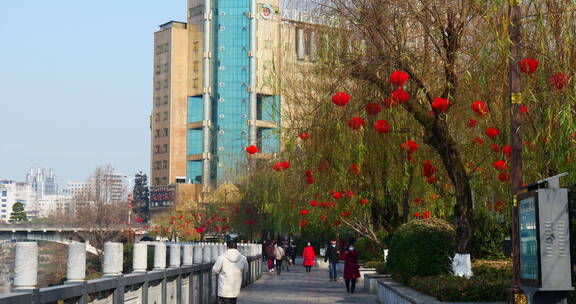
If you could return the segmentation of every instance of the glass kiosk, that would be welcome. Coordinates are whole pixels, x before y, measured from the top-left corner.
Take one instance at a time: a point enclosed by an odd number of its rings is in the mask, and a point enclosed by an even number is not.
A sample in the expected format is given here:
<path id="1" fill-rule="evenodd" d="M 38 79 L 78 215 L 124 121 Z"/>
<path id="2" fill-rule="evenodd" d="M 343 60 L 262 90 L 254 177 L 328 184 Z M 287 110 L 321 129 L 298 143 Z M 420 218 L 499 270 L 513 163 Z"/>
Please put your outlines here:
<path id="1" fill-rule="evenodd" d="M 518 196 L 518 207 L 520 254 L 520 277 L 521 287 L 526 296 L 528 303 L 556 303 L 564 299 L 568 291 L 574 290 L 572 282 L 572 266 L 570 246 L 570 225 L 568 189 L 559 187 L 559 178 L 568 174 L 564 173 L 538 182 L 526 187 L 529 191 Z"/>

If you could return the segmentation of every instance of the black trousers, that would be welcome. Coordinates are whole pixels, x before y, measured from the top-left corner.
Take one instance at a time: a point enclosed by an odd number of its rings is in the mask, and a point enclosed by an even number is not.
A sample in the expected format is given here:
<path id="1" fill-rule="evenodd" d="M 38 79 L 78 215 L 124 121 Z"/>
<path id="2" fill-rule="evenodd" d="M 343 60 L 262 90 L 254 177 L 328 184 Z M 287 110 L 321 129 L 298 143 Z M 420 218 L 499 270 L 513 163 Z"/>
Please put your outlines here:
<path id="1" fill-rule="evenodd" d="M 280 275 L 281 273 L 282 268 L 282 264 L 283 260 L 276 260 L 276 269 L 277 275 Z"/>
<path id="2" fill-rule="evenodd" d="M 311 270 L 312 266 L 305 266 L 306 270 L 306 272 L 311 272 Z"/>
<path id="3" fill-rule="evenodd" d="M 346 288 L 348 292 L 353 294 L 354 292 L 357 280 L 355 279 L 345 279 L 345 282 Z"/>
<path id="4" fill-rule="evenodd" d="M 237 298 L 229 298 L 219 297 L 219 304 L 236 304 L 237 302 Z"/>

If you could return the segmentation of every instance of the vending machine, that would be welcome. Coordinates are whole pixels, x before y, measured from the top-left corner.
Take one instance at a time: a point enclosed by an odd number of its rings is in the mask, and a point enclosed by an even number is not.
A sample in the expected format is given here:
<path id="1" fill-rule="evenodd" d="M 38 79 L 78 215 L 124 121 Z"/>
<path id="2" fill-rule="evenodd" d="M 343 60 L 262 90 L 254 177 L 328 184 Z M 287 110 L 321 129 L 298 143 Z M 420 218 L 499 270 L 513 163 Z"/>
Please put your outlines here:
<path id="1" fill-rule="evenodd" d="M 559 178 L 568 174 L 565 173 L 542 180 L 526 187 L 528 191 L 518 196 L 517 202 L 518 206 L 520 254 L 520 277 L 521 287 L 526 296 L 528 303 L 556 303 L 565 299 L 568 292 L 574 290 L 572 278 L 572 265 L 570 231 L 570 210 L 569 189 L 560 187 Z"/>

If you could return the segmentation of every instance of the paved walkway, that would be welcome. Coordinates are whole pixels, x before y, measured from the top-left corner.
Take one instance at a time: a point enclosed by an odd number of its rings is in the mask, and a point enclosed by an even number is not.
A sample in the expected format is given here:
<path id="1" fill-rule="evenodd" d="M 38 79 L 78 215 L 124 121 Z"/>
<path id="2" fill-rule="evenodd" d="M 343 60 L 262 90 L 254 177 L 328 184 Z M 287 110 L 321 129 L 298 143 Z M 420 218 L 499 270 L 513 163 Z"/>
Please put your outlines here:
<path id="1" fill-rule="evenodd" d="M 262 278 L 251 285 L 242 290 L 238 302 L 240 304 L 296 304 L 353 303 L 377 303 L 376 295 L 366 293 L 363 288 L 363 281 L 356 285 L 356 289 L 354 294 L 347 294 L 343 279 L 340 277 L 337 282 L 331 282 L 328 278 L 328 271 L 316 268 L 313 268 L 311 273 L 306 273 L 304 268 L 301 264 L 287 272 L 283 272 L 279 276 L 275 273 L 265 272 Z"/>

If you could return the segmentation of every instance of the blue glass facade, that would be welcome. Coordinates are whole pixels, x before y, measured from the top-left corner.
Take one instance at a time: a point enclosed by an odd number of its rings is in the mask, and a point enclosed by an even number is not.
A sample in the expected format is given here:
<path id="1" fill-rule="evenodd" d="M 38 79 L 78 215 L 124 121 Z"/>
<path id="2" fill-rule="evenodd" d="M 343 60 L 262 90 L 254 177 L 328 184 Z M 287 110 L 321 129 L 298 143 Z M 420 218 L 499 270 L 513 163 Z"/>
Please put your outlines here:
<path id="1" fill-rule="evenodd" d="M 234 180 L 245 173 L 247 158 L 245 149 L 249 144 L 250 94 L 248 89 L 250 85 L 250 59 L 248 55 L 250 50 L 250 0 L 213 0 L 212 31 L 212 93 L 212 133 L 211 169 L 212 181 L 217 184 L 226 180 Z M 272 96 L 258 96 L 258 120 L 275 121 L 279 125 L 280 98 Z M 261 153 L 276 153 L 279 149 L 279 135 L 277 130 L 271 129 L 263 129 L 257 131 L 259 148 Z M 187 139 L 187 155 L 193 155 L 202 154 L 202 130 L 188 130 Z M 189 97 L 188 102 L 188 123 L 202 121 L 202 97 Z M 194 182 L 202 175 L 202 161 L 187 161 L 187 177 L 189 181 Z"/>

